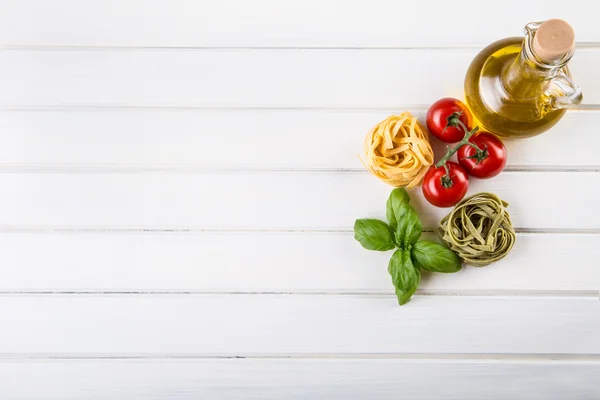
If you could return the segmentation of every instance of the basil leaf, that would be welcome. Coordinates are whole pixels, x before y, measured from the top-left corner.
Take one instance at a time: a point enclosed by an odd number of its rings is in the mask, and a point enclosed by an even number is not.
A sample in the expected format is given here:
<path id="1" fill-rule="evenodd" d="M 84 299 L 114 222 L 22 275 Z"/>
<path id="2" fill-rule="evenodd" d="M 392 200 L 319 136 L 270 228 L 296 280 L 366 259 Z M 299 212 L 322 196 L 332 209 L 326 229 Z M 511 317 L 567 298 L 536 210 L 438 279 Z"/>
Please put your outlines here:
<path id="1" fill-rule="evenodd" d="M 421 222 L 417 213 L 410 205 L 410 198 L 405 188 L 396 188 L 391 193 L 386 204 L 386 216 L 391 226 L 394 231 L 397 245 L 401 248 L 405 248 L 417 242 L 422 232 L 422 227 Z"/>
<path id="2" fill-rule="evenodd" d="M 400 208 L 403 204 L 407 204 L 410 202 L 410 198 L 405 188 L 395 188 L 391 193 L 387 201 L 386 206 L 386 217 L 390 225 L 395 232 L 398 224 L 398 220 L 402 217 Z"/>
<path id="3" fill-rule="evenodd" d="M 430 241 L 418 241 L 412 248 L 411 254 L 414 263 L 424 269 L 429 271 L 447 273 L 451 273 L 459 271 L 462 267 L 462 263 L 459 257 L 453 251 L 438 243 Z"/>
<path id="4" fill-rule="evenodd" d="M 365 248 L 369 250 L 383 251 L 392 250 L 395 246 L 394 239 L 394 235 L 389 225 L 382 221 L 375 219 L 357 219 L 354 225 L 354 238 Z"/>
<path id="5" fill-rule="evenodd" d="M 390 274 L 395 288 L 403 293 L 407 293 L 414 289 L 416 290 L 415 286 L 417 286 L 420 279 L 420 275 L 412 262 L 410 251 L 399 249 L 394 252 L 388 264 L 388 271 Z"/>
<path id="6" fill-rule="evenodd" d="M 405 203 L 400 206 L 398 211 L 401 217 L 397 222 L 396 235 L 396 242 L 400 248 L 407 248 L 411 245 L 414 245 L 419 239 L 422 233 L 422 224 L 417 213 L 408 203 Z"/>
<path id="7" fill-rule="evenodd" d="M 399 305 L 401 306 L 409 302 L 412 296 L 416 291 L 420 282 L 421 276 L 421 272 L 417 269 L 416 268 L 417 276 L 417 280 L 415 284 L 407 291 L 406 292 L 396 288 L 395 291 L 398 301 Z"/>

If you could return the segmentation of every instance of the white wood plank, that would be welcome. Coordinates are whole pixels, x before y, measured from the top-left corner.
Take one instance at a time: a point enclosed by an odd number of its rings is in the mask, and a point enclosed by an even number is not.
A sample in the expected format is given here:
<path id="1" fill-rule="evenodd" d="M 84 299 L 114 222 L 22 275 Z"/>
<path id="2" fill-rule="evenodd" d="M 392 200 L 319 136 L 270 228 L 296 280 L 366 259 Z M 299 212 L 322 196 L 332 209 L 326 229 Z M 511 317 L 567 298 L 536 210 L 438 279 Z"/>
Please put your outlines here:
<path id="1" fill-rule="evenodd" d="M 120 50 L 54 51 L 10 50 L 0 54 L 0 106 L 58 106 L 111 105 L 217 107 L 380 107 L 394 108 L 427 105 L 444 96 L 462 97 L 464 74 L 477 51 L 472 49 L 440 50 L 326 50 L 194 50 L 178 51 L 159 49 L 153 50 L 124 51 Z M 582 88 L 586 104 L 600 103 L 600 80 L 596 72 L 600 67 L 600 49 L 584 48 L 579 50 L 571 62 L 574 78 Z M 243 127 L 244 120 L 226 122 Z"/>
<path id="2" fill-rule="evenodd" d="M 499 5 L 476 7 L 467 0 L 455 0 L 450 8 L 442 1 L 401 2 L 390 0 L 374 0 L 366 4 L 362 1 L 312 0 L 279 2 L 271 0 L 198 1 L 190 0 L 112 0 L 96 1 L 58 0 L 51 2 L 40 0 L 3 0 L 0 4 L 0 36 L 3 44 L 20 45 L 65 45 L 194 46 L 396 46 L 443 45 L 461 43 L 485 43 L 509 36 L 522 35 L 523 26 L 528 22 L 560 17 L 568 20 L 574 27 L 579 41 L 600 41 L 600 36 L 595 19 L 586 2 L 571 2 L 568 6 L 557 0 L 506 1 Z"/>
<path id="3" fill-rule="evenodd" d="M 483 353 L 600 354 L 600 306 L 596 297 L 535 298 L 416 296 L 407 307 L 399 307 L 394 296 L 236 295 L 152 295 L 108 296 L 47 295 L 43 296 L 11 296 L 0 298 L 0 353 L 16 355 L 23 354 L 111 356 L 141 354 L 159 356 L 194 354 L 237 356 L 275 354 L 458 353 Z"/>
<path id="4" fill-rule="evenodd" d="M 366 173 L 255 172 L 157 173 L 103 173 L 91 174 L 35 173 L 0 173 L 0 220 L 3 226 L 34 227 L 63 227 L 84 228 L 91 227 L 198 228 L 307 229 L 350 229 L 357 218 L 384 218 L 385 203 L 392 188 Z M 489 191 L 496 193 L 511 204 L 509 211 L 516 227 L 543 229 L 599 229 L 600 213 L 593 213 L 600 190 L 600 174 L 593 172 L 505 172 L 492 180 L 471 180 L 470 193 Z M 412 190 L 413 204 L 420 214 L 425 227 L 434 227 L 450 210 L 429 206 L 423 198 L 419 188 Z"/>
<path id="5" fill-rule="evenodd" d="M 356 154 L 362 153 L 362 144 L 367 131 L 376 123 L 395 111 L 235 110 L 191 110 L 103 109 L 89 110 L 65 109 L 38 111 L 0 111 L 0 166 L 37 168 L 134 167 L 162 166 L 178 167 L 271 168 L 363 168 Z M 551 131 L 531 139 L 506 141 L 509 167 L 600 167 L 596 149 L 600 146 L 600 136 L 591 127 L 600 125 L 600 113 L 596 111 L 572 111 Z M 440 157 L 444 152 L 444 145 L 432 138 L 436 152 Z M 424 121 L 425 109 L 410 110 Z"/>
<path id="6" fill-rule="evenodd" d="M 297 399 L 317 398 L 338 399 L 397 399 L 399 394 L 417 400 L 447 400 L 449 395 L 464 400 L 503 400 L 507 399 L 540 400 L 569 398 L 574 400 L 594 398 L 600 390 L 597 377 L 600 373 L 600 364 L 596 362 L 575 361 L 571 362 L 539 362 L 475 360 L 362 360 L 299 359 L 291 360 L 268 359 L 264 360 L 246 359 L 220 360 L 207 360 L 131 361 L 111 360 L 81 361 L 75 360 L 1 362 L 0 370 L 1 375 L 9 378 L 0 380 L 0 390 L 6 400 L 97 400 L 124 398 L 131 400 L 164 399 L 180 400 L 213 399 Z M 35 385 L 30 383 L 35 376 Z"/>
<path id="7" fill-rule="evenodd" d="M 387 267 L 391 253 L 367 252 L 354 240 L 351 233 L 245 233 L 221 232 L 189 233 L 46 233 L 0 234 L 0 290 L 17 292 L 26 291 L 162 291 L 337 292 L 378 292 L 394 294 Z M 457 274 L 439 274 L 425 275 L 420 286 L 420 292 L 482 293 L 488 291 L 511 293 L 526 291 L 600 291 L 600 275 L 597 271 L 597 261 L 600 257 L 599 236 L 570 234 L 519 234 L 517 243 L 509 257 L 486 268 L 467 267 Z M 427 239 L 435 239 L 428 235 L 423 235 Z"/>

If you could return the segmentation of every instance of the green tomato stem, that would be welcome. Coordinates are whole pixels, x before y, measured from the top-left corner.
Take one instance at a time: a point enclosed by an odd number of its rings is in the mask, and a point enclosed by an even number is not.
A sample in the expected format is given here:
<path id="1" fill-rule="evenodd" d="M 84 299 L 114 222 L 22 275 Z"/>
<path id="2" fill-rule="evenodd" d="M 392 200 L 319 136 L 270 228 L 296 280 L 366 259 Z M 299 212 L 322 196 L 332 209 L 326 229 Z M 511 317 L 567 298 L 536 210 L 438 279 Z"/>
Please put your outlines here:
<path id="1" fill-rule="evenodd" d="M 448 169 L 446 166 L 446 162 L 464 145 L 468 145 L 475 148 L 478 154 L 483 154 L 483 150 L 482 150 L 475 144 L 468 141 L 479 129 L 476 125 L 470 132 L 464 123 L 457 118 L 455 121 L 464 131 L 465 133 L 462 140 L 454 147 L 449 149 L 445 156 L 441 158 L 435 166 L 438 168 L 442 166 L 446 167 L 446 176 L 448 176 Z"/>

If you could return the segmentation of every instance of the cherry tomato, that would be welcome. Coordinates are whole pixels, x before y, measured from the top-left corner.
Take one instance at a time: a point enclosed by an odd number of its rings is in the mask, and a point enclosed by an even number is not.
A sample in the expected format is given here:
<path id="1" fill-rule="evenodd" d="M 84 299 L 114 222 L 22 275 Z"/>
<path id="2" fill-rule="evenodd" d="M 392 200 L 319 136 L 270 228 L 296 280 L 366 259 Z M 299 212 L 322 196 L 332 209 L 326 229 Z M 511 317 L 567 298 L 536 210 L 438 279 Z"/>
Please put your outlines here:
<path id="1" fill-rule="evenodd" d="M 464 198 L 469 186 L 468 176 L 465 170 L 456 162 L 449 161 L 445 162 L 449 169 L 449 177 L 444 167 L 431 166 L 425 175 L 422 186 L 423 194 L 428 201 L 435 206 L 440 207 L 450 207 L 455 205 Z"/>
<path id="2" fill-rule="evenodd" d="M 458 160 L 461 166 L 471 175 L 478 178 L 490 178 L 496 176 L 502 171 L 506 164 L 507 158 L 507 154 L 506 149 L 502 141 L 492 134 L 487 132 L 479 132 L 469 139 L 469 142 L 476 144 L 482 152 L 479 157 L 477 151 L 474 147 L 467 145 L 462 146 L 457 153 Z"/>
<path id="3" fill-rule="evenodd" d="M 468 130 L 472 130 L 472 116 L 466 105 L 459 100 L 454 98 L 442 98 L 434 103 L 429 109 L 426 115 L 426 124 L 429 132 L 442 141 L 448 143 L 453 143 L 461 141 L 466 133 L 463 128 L 456 122 L 452 122 L 451 116 L 454 116 L 464 124 Z"/>

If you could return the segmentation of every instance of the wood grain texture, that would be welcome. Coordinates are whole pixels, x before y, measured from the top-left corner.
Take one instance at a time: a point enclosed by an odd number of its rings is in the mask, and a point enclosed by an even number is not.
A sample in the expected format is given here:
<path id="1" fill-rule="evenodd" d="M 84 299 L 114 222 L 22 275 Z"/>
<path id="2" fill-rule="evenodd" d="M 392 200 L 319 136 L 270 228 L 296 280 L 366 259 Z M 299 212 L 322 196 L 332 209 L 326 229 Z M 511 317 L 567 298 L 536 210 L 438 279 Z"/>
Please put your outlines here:
<path id="1" fill-rule="evenodd" d="M 290 110 L 236 110 L 98 109 L 92 110 L 64 109 L 37 111 L 0 111 L 0 167 L 50 169 L 65 168 L 76 169 L 95 168 L 191 168 L 284 169 L 288 168 L 311 169 L 362 169 L 358 157 L 367 131 L 376 123 L 397 110 L 366 111 Z M 600 113 L 592 111 L 571 111 L 548 133 L 526 140 L 506 140 L 509 168 L 600 168 L 596 150 L 600 145 L 600 137 L 592 127 L 600 124 Z M 444 152 L 445 145 L 432 138 L 435 151 L 439 158 Z M 409 110 L 424 121 L 425 109 Z"/>
<path id="2" fill-rule="evenodd" d="M 231 107 L 300 107 L 305 108 L 372 107 L 401 108 L 428 105 L 443 96 L 462 97 L 464 74 L 478 49 L 448 49 L 344 50 L 316 49 L 294 50 L 207 49 L 182 51 L 156 49 L 131 51 L 117 50 L 10 50 L 0 53 L 0 106 L 124 106 Z M 585 104 L 600 104 L 600 79 L 596 73 L 600 68 L 600 48 L 581 48 L 569 64 L 575 80 L 582 87 Z M 235 124 L 243 121 L 228 121 Z"/>
<path id="3" fill-rule="evenodd" d="M 584 2 L 506 0 L 491 16 L 488 8 L 457 0 L 450 7 L 440 1 L 351 0 L 257 1 L 134 0 L 78 1 L 0 0 L 0 221 L 0 377 L 0 398 L 9 400 L 64 399 L 231 399 L 239 398 L 426 399 L 591 399 L 599 393 L 600 329 L 599 214 L 594 212 L 600 190 L 597 125 L 600 121 L 600 35 L 596 16 Z M 398 307 L 386 268 L 389 254 L 364 251 L 349 232 L 356 217 L 382 218 L 390 188 L 362 171 L 357 156 L 367 129 L 388 114 L 410 108 L 421 116 L 429 104 L 443 96 L 461 97 L 465 69 L 482 46 L 501 37 L 521 35 L 524 23 L 554 17 L 556 10 L 574 26 L 580 45 L 572 62 L 572 74 L 584 92 L 585 106 L 571 113 L 551 132 L 529 141 L 508 142 L 510 170 L 492 181 L 472 181 L 470 192 L 492 191 L 509 201 L 514 224 L 521 230 L 514 251 L 503 261 L 483 269 L 466 268 L 458 274 L 427 276 L 409 306 Z M 449 211 L 429 207 L 416 189 L 411 197 L 428 228 Z"/>
<path id="4" fill-rule="evenodd" d="M 329 229 L 351 229 L 356 218 L 385 218 L 385 204 L 392 188 L 366 173 L 255 172 L 216 172 L 200 173 L 103 173 L 85 174 L 30 172 L 32 173 L 0 173 L 0 220 L 4 227 L 34 228 L 39 227 L 170 228 Z M 505 172 L 492 180 L 472 180 L 469 193 L 492 191 L 511 204 L 508 209 L 515 227 L 542 229 L 583 229 L 597 231 L 600 227 L 600 214 L 587 212 L 595 208 L 600 188 L 600 174 L 593 172 Z M 450 210 L 428 206 L 418 188 L 411 191 L 412 203 L 421 216 L 424 226 L 433 228 Z"/>
<path id="5" fill-rule="evenodd" d="M 7 356 L 16 354 L 113 356 L 135 354 L 158 356 L 181 355 L 215 355 L 224 356 L 326 354 L 452 353 L 501 354 L 600 354 L 600 307 L 597 296 L 544 298 L 526 297 L 476 297 L 416 296 L 407 307 L 399 308 L 395 296 L 241 295 L 166 295 L 96 296 L 58 295 L 2 297 L 0 304 L 0 352 Z"/>
<path id="6" fill-rule="evenodd" d="M 475 7 L 467 0 L 455 0 L 452 7 L 439 0 L 404 2 L 389 0 L 375 0 L 368 3 L 356 0 L 307 0 L 300 2 L 279 2 L 271 0 L 257 0 L 250 2 L 242 0 L 214 1 L 174 0 L 115 0 L 93 1 L 61 0 L 50 2 L 31 0 L 3 0 L 0 4 L 0 36 L 4 45 L 187 46 L 377 46 L 428 46 L 479 43 L 485 44 L 503 37 L 522 35 L 524 24 L 556 17 L 557 13 L 572 24 L 578 41 L 600 41 L 596 20 L 585 2 L 573 2 L 567 7 L 559 0 L 533 0 L 527 1 L 509 0 L 495 6 L 492 14 L 488 7 Z"/>
<path id="7" fill-rule="evenodd" d="M 67 291 L 155 291 L 276 292 L 281 291 L 304 292 L 377 292 L 393 294 L 393 287 L 386 267 L 392 252 L 367 252 L 355 241 L 352 233 L 278 232 L 233 232 L 95 233 L 74 232 L 70 233 L 0 233 L 0 290 L 5 292 L 40 291 L 52 292 Z M 597 271 L 597 261 L 600 257 L 599 236 L 594 234 L 519 234 L 516 246 L 507 258 L 486 268 L 466 267 L 458 274 L 429 274 L 422 279 L 419 293 L 516 293 L 521 292 L 544 293 L 600 292 L 600 275 Z M 424 235 L 424 239 L 435 239 L 430 235 Z"/>
<path id="8" fill-rule="evenodd" d="M 124 398 L 131 400 L 166 399 L 195 400 L 199 398 L 222 399 L 297 399 L 318 398 L 358 400 L 363 399 L 397 399 L 399 393 L 416 400 L 442 400 L 450 397 L 465 400 L 503 400 L 507 399 L 542 400 L 566 398 L 576 400 L 593 399 L 600 389 L 596 378 L 600 372 L 600 364 L 596 362 L 548 362 L 453 360 L 336 360 L 320 359 L 282 360 L 274 359 L 256 360 L 248 359 L 216 360 L 199 360 L 121 361 L 111 360 L 4 361 L 0 363 L 0 374 L 11 379 L 0 380 L 0 390 L 6 400 L 97 400 Z M 31 377 L 36 377 L 36 385 L 31 385 Z"/>

